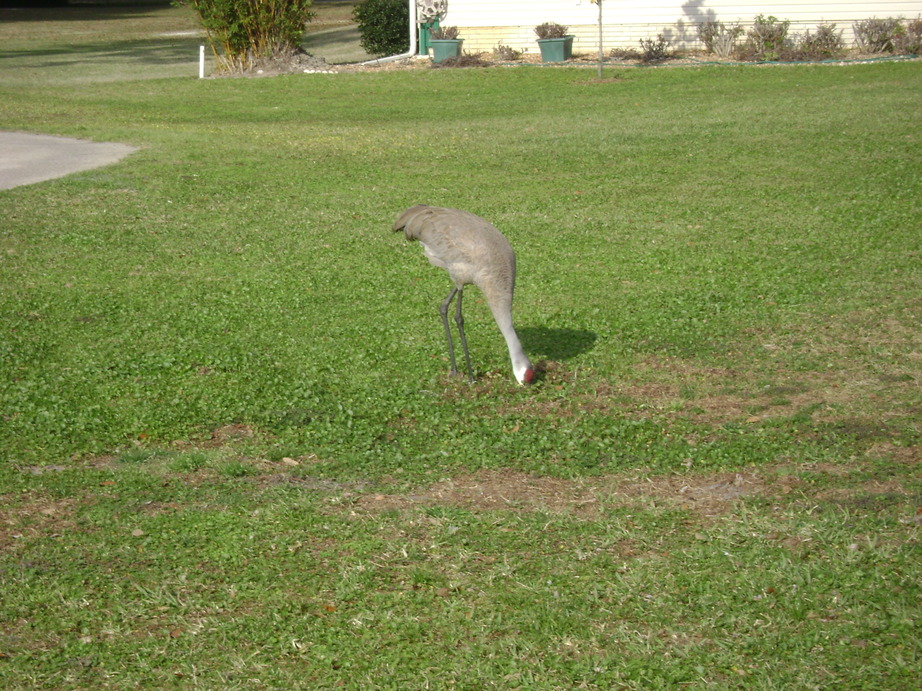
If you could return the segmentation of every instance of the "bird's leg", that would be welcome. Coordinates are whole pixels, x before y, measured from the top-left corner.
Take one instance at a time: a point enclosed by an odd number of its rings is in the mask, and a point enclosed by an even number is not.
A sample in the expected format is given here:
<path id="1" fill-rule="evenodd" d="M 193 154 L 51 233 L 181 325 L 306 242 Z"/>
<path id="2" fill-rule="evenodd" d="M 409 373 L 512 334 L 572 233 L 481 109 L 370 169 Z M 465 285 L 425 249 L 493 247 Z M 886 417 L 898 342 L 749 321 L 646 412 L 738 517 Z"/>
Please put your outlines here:
<path id="1" fill-rule="evenodd" d="M 459 305 L 460 303 L 460 293 L 458 288 L 454 287 L 442 303 L 439 310 L 443 323 L 447 341 L 451 367 L 451 371 L 452 375 L 458 375 L 456 364 L 453 345 L 448 318 L 448 309 L 452 300 L 456 294 L 459 294 Z M 462 331 L 462 344 L 464 341 Z"/>
<path id="2" fill-rule="evenodd" d="M 463 288 L 458 290 L 455 319 L 458 329 L 464 354 L 466 360 L 467 370 L 470 382 L 474 382 L 472 371 L 471 359 L 469 353 L 463 326 L 464 322 L 462 314 L 462 306 Z"/>

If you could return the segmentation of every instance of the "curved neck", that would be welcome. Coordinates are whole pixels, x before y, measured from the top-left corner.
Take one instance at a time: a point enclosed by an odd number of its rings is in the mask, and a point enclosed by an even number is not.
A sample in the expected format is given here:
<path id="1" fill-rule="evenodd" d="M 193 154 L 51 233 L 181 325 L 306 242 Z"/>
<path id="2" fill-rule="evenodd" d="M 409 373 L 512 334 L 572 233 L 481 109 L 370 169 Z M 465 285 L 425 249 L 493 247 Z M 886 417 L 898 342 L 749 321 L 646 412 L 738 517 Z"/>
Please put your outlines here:
<path id="1" fill-rule="evenodd" d="M 506 342 L 508 349 L 510 358 L 516 378 L 521 382 L 525 372 L 533 367 L 523 349 L 513 325 L 510 309 L 492 309 L 495 320 Z"/>

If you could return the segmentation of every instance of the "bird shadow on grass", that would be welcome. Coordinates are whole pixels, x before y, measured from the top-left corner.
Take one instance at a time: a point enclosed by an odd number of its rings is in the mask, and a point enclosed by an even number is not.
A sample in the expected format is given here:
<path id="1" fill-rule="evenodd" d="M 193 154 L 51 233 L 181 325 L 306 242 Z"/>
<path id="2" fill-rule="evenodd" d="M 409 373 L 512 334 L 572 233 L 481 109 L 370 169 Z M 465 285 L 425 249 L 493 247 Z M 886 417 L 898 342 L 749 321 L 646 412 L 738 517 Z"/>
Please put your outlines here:
<path id="1" fill-rule="evenodd" d="M 597 339 L 597 334 L 589 331 L 564 328 L 532 327 L 523 327 L 516 330 L 526 352 L 554 361 L 566 360 L 586 352 L 592 349 Z"/>

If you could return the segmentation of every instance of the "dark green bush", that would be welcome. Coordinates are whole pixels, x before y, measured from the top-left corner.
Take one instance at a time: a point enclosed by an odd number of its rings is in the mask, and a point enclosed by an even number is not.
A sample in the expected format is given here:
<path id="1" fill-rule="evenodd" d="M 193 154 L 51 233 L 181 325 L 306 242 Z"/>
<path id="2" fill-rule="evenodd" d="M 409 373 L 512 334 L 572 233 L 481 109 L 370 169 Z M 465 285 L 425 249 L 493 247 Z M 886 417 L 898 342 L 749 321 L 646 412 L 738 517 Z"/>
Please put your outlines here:
<path id="1" fill-rule="evenodd" d="M 354 8 L 353 15 L 361 35 L 360 43 L 368 53 L 379 56 L 399 54 L 409 51 L 409 8 L 406 0 L 366 0 Z"/>
<path id="2" fill-rule="evenodd" d="M 313 17 L 310 8 L 313 0 L 177 0 L 177 4 L 192 6 L 199 16 L 211 47 L 223 68 L 229 70 L 245 70 L 260 58 L 270 58 L 299 51 L 305 24 Z"/>

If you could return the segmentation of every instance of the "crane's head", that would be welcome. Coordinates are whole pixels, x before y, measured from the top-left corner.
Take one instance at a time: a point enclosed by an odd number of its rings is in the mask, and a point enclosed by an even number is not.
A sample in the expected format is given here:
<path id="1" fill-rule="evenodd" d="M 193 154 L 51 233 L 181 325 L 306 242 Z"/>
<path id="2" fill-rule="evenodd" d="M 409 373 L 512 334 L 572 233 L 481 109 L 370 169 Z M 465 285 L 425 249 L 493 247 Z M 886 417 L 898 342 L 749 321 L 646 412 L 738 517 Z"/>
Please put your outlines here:
<path id="1" fill-rule="evenodd" d="M 534 370 L 530 364 L 527 365 L 520 368 L 516 366 L 514 373 L 519 384 L 524 385 L 529 385 L 533 382 L 535 374 Z"/>

